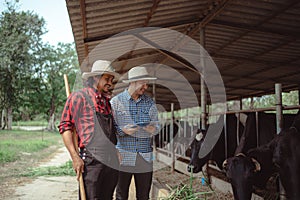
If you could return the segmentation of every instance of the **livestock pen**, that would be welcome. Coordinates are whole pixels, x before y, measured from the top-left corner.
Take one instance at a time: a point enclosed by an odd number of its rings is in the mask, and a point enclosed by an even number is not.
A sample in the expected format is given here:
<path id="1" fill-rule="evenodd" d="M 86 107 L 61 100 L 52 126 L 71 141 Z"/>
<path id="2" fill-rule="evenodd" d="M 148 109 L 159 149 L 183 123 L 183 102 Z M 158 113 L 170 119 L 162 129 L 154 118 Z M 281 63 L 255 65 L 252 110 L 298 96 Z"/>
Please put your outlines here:
<path id="1" fill-rule="evenodd" d="M 187 168 L 188 164 L 190 161 L 190 155 L 186 155 L 189 150 L 189 146 L 195 137 L 197 129 L 201 128 L 200 116 L 187 116 L 176 119 L 171 112 L 168 118 L 161 119 L 162 127 L 169 125 L 170 128 L 161 130 L 159 140 L 165 141 L 158 144 L 164 144 L 166 145 L 156 147 L 156 156 L 157 161 L 162 162 L 170 166 L 171 171 L 178 171 L 188 175 Z M 258 117 L 262 117 L 260 113 L 265 112 L 274 112 L 271 115 L 274 122 L 273 129 L 276 130 L 276 124 L 281 123 L 278 121 L 276 123 L 276 117 L 274 111 L 276 111 L 276 107 L 271 107 L 267 108 L 259 108 L 248 110 L 242 110 L 228 111 L 224 116 L 234 114 L 237 119 L 237 123 L 232 123 L 230 127 L 226 127 L 226 117 L 224 117 L 224 128 L 225 142 L 222 144 L 223 148 L 218 150 L 217 154 L 224 154 L 224 159 L 233 156 L 236 150 L 232 153 L 228 155 L 231 143 L 228 143 L 228 135 L 229 129 L 233 129 L 237 132 L 231 133 L 236 140 L 238 146 L 239 144 L 241 136 L 239 132 L 241 128 L 232 127 L 233 125 L 240 127 L 239 123 L 241 120 L 244 126 L 246 122 L 245 119 L 239 119 L 245 117 L 245 113 L 249 114 L 252 113 L 255 117 L 255 123 L 253 129 L 255 130 L 256 138 L 252 145 L 253 147 L 257 147 L 267 142 L 268 141 L 260 141 L 260 134 L 264 134 L 263 130 L 260 126 L 265 126 L 263 119 Z M 217 189 L 225 193 L 232 193 L 231 187 L 227 182 L 228 180 L 223 171 L 214 164 L 217 162 L 210 162 L 203 169 L 208 178 L 209 182 Z M 276 197 L 278 194 L 276 186 L 276 176 L 268 182 L 268 187 L 269 191 L 260 189 L 255 190 L 255 194 L 271 199 Z M 283 110 L 297 110 L 300 108 L 297 104 L 296 106 L 283 106 Z M 171 127 L 173 122 L 178 127 L 177 133 L 171 133 L 175 129 Z M 293 116 L 288 115 L 291 119 L 287 118 L 285 120 L 289 127 L 292 123 L 287 121 L 293 119 Z M 217 115 L 209 117 L 211 122 L 216 122 Z M 170 137 L 175 136 L 172 142 L 168 137 L 168 141 L 164 140 L 166 135 L 169 135 Z M 166 114 L 161 116 L 163 117 L 167 116 Z M 283 117 L 279 117 L 279 119 L 283 119 Z M 167 129 L 169 133 L 165 133 Z M 222 112 L 218 114 L 223 115 Z"/>

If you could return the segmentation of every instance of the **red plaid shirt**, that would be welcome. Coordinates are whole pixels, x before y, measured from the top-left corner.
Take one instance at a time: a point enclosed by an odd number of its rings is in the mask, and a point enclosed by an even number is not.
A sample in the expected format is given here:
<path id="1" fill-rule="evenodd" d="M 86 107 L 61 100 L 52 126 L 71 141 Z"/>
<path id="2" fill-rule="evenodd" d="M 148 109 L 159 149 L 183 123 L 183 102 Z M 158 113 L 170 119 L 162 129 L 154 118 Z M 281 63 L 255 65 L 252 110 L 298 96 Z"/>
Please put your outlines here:
<path id="1" fill-rule="evenodd" d="M 94 115 L 93 110 L 89 103 L 85 98 L 81 92 L 75 92 L 70 95 L 67 100 L 64 109 L 62 113 L 61 120 L 59 126 L 58 126 L 60 134 L 68 130 L 76 130 L 78 137 L 79 147 L 81 148 L 85 146 L 89 141 L 90 136 L 94 129 Z M 92 88 L 85 88 L 81 90 L 86 93 L 90 98 L 94 104 L 96 111 L 102 113 L 107 114 L 111 114 L 111 106 L 109 102 L 110 99 L 104 95 L 99 94 L 96 89 Z"/>

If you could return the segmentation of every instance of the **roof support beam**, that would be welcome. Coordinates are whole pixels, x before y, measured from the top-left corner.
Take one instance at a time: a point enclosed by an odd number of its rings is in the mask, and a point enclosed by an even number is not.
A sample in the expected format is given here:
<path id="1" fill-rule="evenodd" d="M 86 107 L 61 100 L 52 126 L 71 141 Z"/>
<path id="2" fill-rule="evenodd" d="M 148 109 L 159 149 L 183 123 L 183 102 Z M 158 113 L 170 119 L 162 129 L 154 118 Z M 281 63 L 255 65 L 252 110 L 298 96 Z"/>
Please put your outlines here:
<path id="1" fill-rule="evenodd" d="M 268 16 L 263 20 L 256 24 L 253 28 L 258 28 L 263 24 L 269 21 L 274 18 L 278 15 L 289 9 L 294 6 L 294 5 L 299 3 L 299 0 L 294 0 L 288 5 L 273 13 L 269 16 Z M 234 38 L 226 43 L 215 51 L 216 52 L 220 52 L 228 46 L 232 44 L 246 35 L 252 31 L 248 30 L 245 30 L 244 33 L 239 34 L 239 36 Z M 217 53 L 211 53 L 212 56 Z"/>
<path id="2" fill-rule="evenodd" d="M 238 60 L 244 63 L 254 63 L 266 65 L 271 66 L 284 66 L 288 65 L 291 66 L 295 66 L 285 62 L 281 62 L 267 61 L 259 59 L 252 58 L 248 58 L 236 56 L 220 55 L 213 55 L 215 56 L 211 56 L 215 59 L 225 59 L 234 61 Z M 236 65 L 233 66 L 228 69 L 230 69 L 236 67 Z"/>
<path id="3" fill-rule="evenodd" d="M 266 51 L 267 50 L 265 50 L 262 55 L 262 53 L 257 53 L 257 55 L 252 55 L 252 57 L 261 56 L 275 50 L 275 49 L 279 49 L 286 45 L 287 45 L 292 42 L 294 41 L 292 40 L 287 40 L 289 41 L 284 41 L 279 45 L 275 48 L 273 47 Z M 270 69 L 271 67 L 272 69 L 282 67 L 282 63 L 277 63 L 279 64 L 273 64 L 275 65 L 265 67 L 251 74 L 251 76 L 255 75 Z M 231 67 L 227 69 L 231 69 L 234 68 L 243 63 L 243 61 L 239 61 Z M 289 61 L 284 64 L 285 66 L 289 64 L 290 63 L 294 62 L 294 60 L 299 60 L 298 56 L 297 58 L 293 59 Z M 246 76 L 245 78 L 247 78 Z"/>
<path id="4" fill-rule="evenodd" d="M 199 71 L 197 70 L 192 66 L 188 63 L 187 63 L 184 61 L 180 60 L 180 58 L 177 58 L 169 52 L 161 50 L 162 48 L 157 44 L 149 40 L 141 35 L 137 33 L 135 33 L 134 36 L 143 42 L 149 45 L 155 49 L 156 50 L 165 55 L 176 62 L 197 73 L 198 75 L 199 73 Z"/>
<path id="5" fill-rule="evenodd" d="M 216 2 L 212 2 L 212 5 L 208 6 L 208 8 L 212 8 L 214 9 L 209 9 L 206 11 L 210 14 L 208 14 L 201 20 L 199 20 L 199 22 L 195 24 L 191 25 L 190 26 L 186 32 L 185 34 L 191 36 L 195 35 L 199 29 L 204 27 L 213 20 L 216 16 L 220 14 L 229 3 L 232 0 L 219 0 Z M 184 42 L 183 40 L 182 42 Z"/>
<path id="6" fill-rule="evenodd" d="M 205 27 L 207 23 L 208 23 L 224 9 L 228 3 L 232 0 L 220 0 L 216 3 L 214 3 L 218 6 L 211 5 L 207 11 L 210 14 L 207 14 L 201 22 L 202 23 L 198 22 L 194 23 L 189 28 L 189 32 L 185 34 L 191 36 L 193 35 L 201 28 Z M 172 51 L 177 49 L 183 45 L 186 40 L 186 37 L 183 37 L 185 38 L 181 40 L 176 44 L 175 44 L 173 48 L 171 48 Z M 167 57 L 157 62 L 163 64 L 167 59 L 168 58 L 170 58 L 174 60 L 174 57 L 169 55 L 168 52 L 161 52 Z M 196 69 L 189 67 L 191 66 L 183 65 L 186 67 L 197 73 L 200 73 L 197 71 L 194 70 Z M 175 58 L 175 61 L 178 62 L 178 61 L 179 60 Z M 179 61 L 180 64 L 182 62 L 180 61 Z M 203 39 L 203 43 L 204 45 L 204 41 Z"/>
<path id="7" fill-rule="evenodd" d="M 147 17 L 143 25 L 145 27 L 149 25 L 150 20 L 158 7 L 158 5 L 160 1 L 161 0 L 154 0 L 153 3 L 153 4 L 148 14 L 147 13 Z M 127 64 L 129 59 L 126 59 L 124 63 L 122 64 L 121 69 L 120 71 L 123 72 L 125 67 L 126 67 Z M 132 57 L 133 51 L 131 51 L 129 55 L 126 57 L 128 58 Z M 135 49 L 135 48 L 138 43 L 137 40 L 133 46 L 133 49 Z"/>
<path id="8" fill-rule="evenodd" d="M 83 36 L 83 38 L 87 38 L 88 37 L 87 32 L 86 16 L 86 13 L 85 0 L 80 0 L 80 10 L 82 22 Z M 87 57 L 89 52 L 88 51 L 88 44 L 84 44 L 85 53 L 85 57 Z"/>
<path id="9" fill-rule="evenodd" d="M 152 17 L 156 11 L 160 2 L 160 0 L 153 0 L 153 4 L 148 14 L 147 13 L 147 17 L 145 21 L 143 26 L 145 27 L 148 26 L 150 21 Z"/>
<path id="10" fill-rule="evenodd" d="M 195 18 L 192 18 L 194 19 L 180 21 L 169 23 L 164 23 L 156 25 L 156 27 L 167 28 L 173 27 L 176 26 L 184 25 L 188 24 L 195 23 L 199 22 L 199 19 Z M 106 39 L 114 35 L 118 34 L 123 35 L 127 35 L 125 34 L 120 34 L 120 32 L 117 32 L 109 34 L 93 37 L 84 37 L 84 43 L 88 43 L 92 42 L 99 41 Z M 142 30 L 141 33 L 143 32 Z"/>
<path id="11" fill-rule="evenodd" d="M 216 26 L 220 26 L 224 27 L 233 28 L 239 30 L 250 32 L 256 32 L 269 34 L 292 38 L 300 38 L 300 32 L 285 32 L 278 30 L 273 30 L 268 28 L 260 27 L 249 26 L 248 24 L 244 24 L 238 23 L 228 22 L 220 20 L 215 20 L 211 22 L 210 25 Z"/>

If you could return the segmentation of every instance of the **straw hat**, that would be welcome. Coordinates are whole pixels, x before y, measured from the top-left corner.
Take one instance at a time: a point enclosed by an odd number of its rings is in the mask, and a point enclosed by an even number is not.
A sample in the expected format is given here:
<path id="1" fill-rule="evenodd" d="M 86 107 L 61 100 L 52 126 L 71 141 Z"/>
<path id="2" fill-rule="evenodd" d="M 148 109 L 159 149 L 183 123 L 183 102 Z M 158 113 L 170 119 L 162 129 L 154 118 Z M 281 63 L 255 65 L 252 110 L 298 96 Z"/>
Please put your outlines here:
<path id="1" fill-rule="evenodd" d="M 110 61 L 102 60 L 98 60 L 94 62 L 92 67 L 91 72 L 85 72 L 82 74 L 82 78 L 84 79 L 88 79 L 90 77 L 98 75 L 107 74 L 114 76 L 116 78 L 120 77 L 119 76 L 119 74 L 115 72 L 115 71 L 111 65 L 111 63 Z"/>
<path id="2" fill-rule="evenodd" d="M 128 83 L 136 81 L 145 80 L 155 80 L 158 78 L 150 76 L 145 67 L 137 66 L 139 67 L 134 67 L 129 70 L 128 74 L 128 78 L 127 80 L 123 80 L 124 83 Z"/>

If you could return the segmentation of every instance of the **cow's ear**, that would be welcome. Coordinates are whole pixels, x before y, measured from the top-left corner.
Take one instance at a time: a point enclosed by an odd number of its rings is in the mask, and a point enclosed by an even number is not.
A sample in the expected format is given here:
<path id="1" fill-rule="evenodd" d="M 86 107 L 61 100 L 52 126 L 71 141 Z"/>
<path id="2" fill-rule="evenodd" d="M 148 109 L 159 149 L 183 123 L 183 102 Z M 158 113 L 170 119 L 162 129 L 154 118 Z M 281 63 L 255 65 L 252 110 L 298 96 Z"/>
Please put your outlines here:
<path id="1" fill-rule="evenodd" d="M 228 169 L 228 163 L 227 158 L 223 163 L 222 165 L 223 169 L 223 170 L 227 171 Z"/>
<path id="2" fill-rule="evenodd" d="M 256 159 L 252 158 L 251 159 L 255 166 L 255 168 L 254 172 L 257 172 L 261 170 L 261 167 L 259 163 Z"/>

